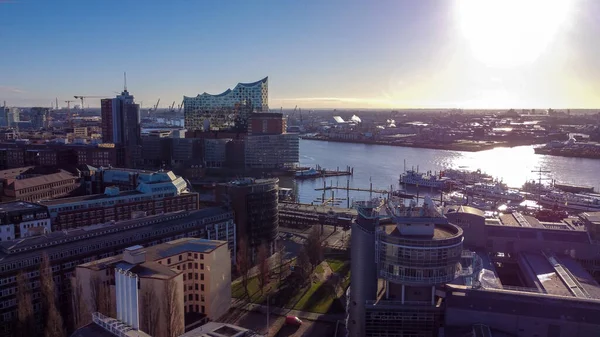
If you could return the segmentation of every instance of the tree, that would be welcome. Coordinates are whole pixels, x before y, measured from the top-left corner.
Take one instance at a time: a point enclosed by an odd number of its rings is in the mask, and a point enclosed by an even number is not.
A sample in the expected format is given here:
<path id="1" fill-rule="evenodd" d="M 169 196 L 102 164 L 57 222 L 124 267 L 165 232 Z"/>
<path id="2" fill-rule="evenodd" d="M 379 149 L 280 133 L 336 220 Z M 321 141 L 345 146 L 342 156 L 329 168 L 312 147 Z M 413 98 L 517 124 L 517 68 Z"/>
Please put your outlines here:
<path id="1" fill-rule="evenodd" d="M 241 238 L 238 242 L 238 248 L 236 256 L 236 268 L 239 274 L 242 278 L 242 284 L 248 297 L 248 289 L 247 289 L 249 278 L 249 274 L 251 267 L 251 262 L 247 242 L 245 238 Z"/>
<path id="2" fill-rule="evenodd" d="M 17 329 L 16 329 L 18 337 L 26 337 L 35 335 L 35 324 L 31 291 L 29 285 L 29 281 L 21 271 L 17 276 Z"/>
<path id="3" fill-rule="evenodd" d="M 164 282 L 163 306 L 166 316 L 166 337 L 176 337 L 183 334 L 184 330 L 182 312 L 179 304 L 181 299 L 178 288 L 177 282 L 173 279 Z"/>
<path id="4" fill-rule="evenodd" d="M 161 307 L 156 305 L 155 304 L 157 296 L 155 291 L 152 287 L 142 292 L 141 301 L 141 330 L 147 333 L 152 336 L 155 336 L 159 334 L 159 325 L 158 325 L 161 314 Z"/>
<path id="5" fill-rule="evenodd" d="M 111 305 L 110 292 L 107 286 L 101 280 L 99 276 L 95 275 L 90 279 L 90 308 L 91 312 L 99 312 L 107 316 L 111 316 Z"/>
<path id="6" fill-rule="evenodd" d="M 323 256 L 323 244 L 321 240 L 321 233 L 318 226 L 313 226 L 312 230 L 309 233 L 304 245 L 305 252 L 307 253 L 308 257 L 311 267 L 311 271 L 315 269 L 317 265 L 321 263 Z"/>
<path id="7" fill-rule="evenodd" d="M 278 256 L 279 272 L 278 274 L 279 284 L 281 284 L 283 277 L 284 266 L 286 253 L 285 246 L 282 240 L 277 242 Z"/>
<path id="8" fill-rule="evenodd" d="M 308 279 L 312 271 L 310 262 L 309 255 L 306 250 L 306 247 L 302 247 L 300 251 L 297 258 L 296 263 L 295 270 L 300 280 L 304 281 Z"/>
<path id="9" fill-rule="evenodd" d="M 72 314 L 73 324 L 73 328 L 77 329 L 83 326 L 89 322 L 91 317 L 87 306 L 84 301 L 83 296 L 83 287 L 80 280 L 74 277 L 71 292 Z"/>
<path id="10" fill-rule="evenodd" d="M 66 334 L 64 330 L 63 319 L 57 307 L 56 300 L 57 295 L 50 262 L 48 255 L 45 252 L 42 257 L 42 261 L 40 267 L 40 283 L 42 303 L 42 308 L 41 312 L 45 326 L 44 335 L 47 337 L 64 337 Z"/>
<path id="11" fill-rule="evenodd" d="M 257 275 L 261 292 L 262 293 L 268 284 L 270 276 L 269 252 L 268 246 L 264 243 L 259 246 L 258 255 L 258 275 Z"/>

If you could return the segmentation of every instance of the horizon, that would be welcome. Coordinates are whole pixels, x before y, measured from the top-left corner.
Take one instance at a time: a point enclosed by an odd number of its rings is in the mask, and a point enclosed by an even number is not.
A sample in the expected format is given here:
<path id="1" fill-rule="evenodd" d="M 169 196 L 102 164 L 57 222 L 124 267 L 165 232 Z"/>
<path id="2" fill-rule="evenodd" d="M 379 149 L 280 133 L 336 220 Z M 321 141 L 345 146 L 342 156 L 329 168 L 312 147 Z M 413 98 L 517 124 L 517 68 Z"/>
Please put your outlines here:
<path id="1" fill-rule="evenodd" d="M 600 48 L 589 42 L 600 33 L 600 3 L 592 0 L 538 0 L 518 1 L 470 0 L 441 2 L 433 0 L 416 1 L 347 2 L 336 0 L 329 2 L 307 1 L 300 3 L 261 2 L 195 3 L 153 1 L 124 3 L 115 1 L 82 4 L 72 0 L 48 2 L 20 0 L 0 3 L 0 30 L 5 51 L 0 69 L 0 103 L 6 99 L 8 106 L 48 106 L 58 98 L 61 107 L 75 95 L 114 96 L 123 89 L 123 70 L 128 73 L 128 90 L 147 108 L 161 99 L 160 108 L 181 103 L 183 96 L 195 96 L 204 92 L 218 94 L 242 82 L 251 82 L 269 76 L 269 106 L 271 110 L 300 108 L 304 110 L 335 109 L 351 110 L 452 109 L 476 110 L 541 109 L 598 109 L 600 85 L 595 79 L 600 75 Z M 100 99 L 88 99 L 85 106 L 98 107 Z"/>

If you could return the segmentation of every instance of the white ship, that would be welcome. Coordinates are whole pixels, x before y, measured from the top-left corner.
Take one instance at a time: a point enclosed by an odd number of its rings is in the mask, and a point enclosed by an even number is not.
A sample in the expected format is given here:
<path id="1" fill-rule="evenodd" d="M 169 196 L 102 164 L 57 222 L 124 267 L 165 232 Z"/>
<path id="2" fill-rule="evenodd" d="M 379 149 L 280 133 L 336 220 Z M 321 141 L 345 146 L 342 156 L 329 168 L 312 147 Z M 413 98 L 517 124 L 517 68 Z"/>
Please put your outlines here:
<path id="1" fill-rule="evenodd" d="M 541 196 L 539 202 L 546 205 L 554 207 L 554 206 L 573 210 L 588 211 L 600 211 L 600 198 L 589 195 L 569 193 L 565 192 L 553 191 Z"/>
<path id="2" fill-rule="evenodd" d="M 466 184 L 472 184 L 476 183 L 489 182 L 493 181 L 493 177 L 485 173 L 480 170 L 472 171 L 457 169 L 447 169 L 441 172 L 441 176 Z"/>
<path id="3" fill-rule="evenodd" d="M 432 188 L 437 189 L 444 189 L 450 186 L 451 180 L 447 178 L 433 174 L 430 172 L 424 173 L 420 173 L 413 170 L 409 170 L 404 173 L 400 175 L 400 179 L 399 180 L 400 184 L 411 185 L 422 187 Z"/>
<path id="4" fill-rule="evenodd" d="M 515 201 L 523 201 L 524 197 L 516 191 L 512 191 L 507 189 L 501 184 L 493 184 L 477 183 L 466 188 L 467 193 L 469 194 L 481 196 L 487 198 Z"/>

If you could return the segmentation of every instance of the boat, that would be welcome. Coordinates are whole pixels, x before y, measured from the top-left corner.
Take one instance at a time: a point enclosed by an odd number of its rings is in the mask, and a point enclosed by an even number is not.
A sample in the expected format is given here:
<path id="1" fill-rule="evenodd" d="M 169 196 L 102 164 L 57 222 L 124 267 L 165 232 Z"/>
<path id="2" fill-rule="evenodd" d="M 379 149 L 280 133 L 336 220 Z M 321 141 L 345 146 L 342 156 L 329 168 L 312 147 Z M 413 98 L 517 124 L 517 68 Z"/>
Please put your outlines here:
<path id="1" fill-rule="evenodd" d="M 436 175 L 430 173 L 432 172 L 421 173 L 414 170 L 409 170 L 402 174 L 401 173 L 399 180 L 400 184 L 409 185 L 414 185 L 420 187 L 424 187 L 438 189 L 444 189 L 448 188 L 451 184 L 451 180 L 445 177 Z"/>
<path id="2" fill-rule="evenodd" d="M 489 182 L 493 181 L 493 177 L 483 172 L 479 169 L 475 171 L 471 171 L 458 169 L 447 169 L 440 172 L 441 177 L 446 177 L 452 180 L 460 182 L 466 184 L 472 184 L 476 183 Z"/>
<path id="3" fill-rule="evenodd" d="M 504 185 L 499 183 L 493 184 L 477 183 L 473 185 L 467 186 L 466 190 L 468 194 L 481 196 L 482 197 L 496 199 L 515 201 L 523 201 L 524 197 L 518 192 L 507 189 Z"/>
<path id="4" fill-rule="evenodd" d="M 296 179 L 303 179 L 320 177 L 322 173 L 312 168 L 309 169 L 296 171 L 295 176 Z"/>
<path id="5" fill-rule="evenodd" d="M 524 183 L 521 189 L 525 192 L 536 194 L 545 194 L 550 192 L 554 190 L 550 185 L 541 184 L 532 180 L 533 181 L 528 181 Z"/>
<path id="6" fill-rule="evenodd" d="M 600 211 L 600 197 L 588 195 L 571 193 L 567 192 L 553 191 L 541 196 L 539 202 L 546 205 L 553 207 L 582 211 Z"/>

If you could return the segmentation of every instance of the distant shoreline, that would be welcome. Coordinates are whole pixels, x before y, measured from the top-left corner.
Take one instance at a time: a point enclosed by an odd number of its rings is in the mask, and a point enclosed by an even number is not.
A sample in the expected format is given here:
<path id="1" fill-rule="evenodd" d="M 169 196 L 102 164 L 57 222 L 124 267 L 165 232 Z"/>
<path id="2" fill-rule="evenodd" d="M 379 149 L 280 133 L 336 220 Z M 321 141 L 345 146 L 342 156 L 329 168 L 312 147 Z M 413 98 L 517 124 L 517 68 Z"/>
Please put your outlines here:
<path id="1" fill-rule="evenodd" d="M 481 144 L 465 144 L 455 143 L 443 144 L 421 143 L 397 143 L 379 140 L 355 140 L 337 139 L 309 136 L 301 136 L 301 139 L 333 142 L 362 144 L 373 145 L 382 145 L 415 148 L 421 148 L 456 151 L 475 152 L 489 150 L 498 147 L 509 147 L 523 145 L 528 145 L 524 144 L 509 145 L 505 143 Z"/>

